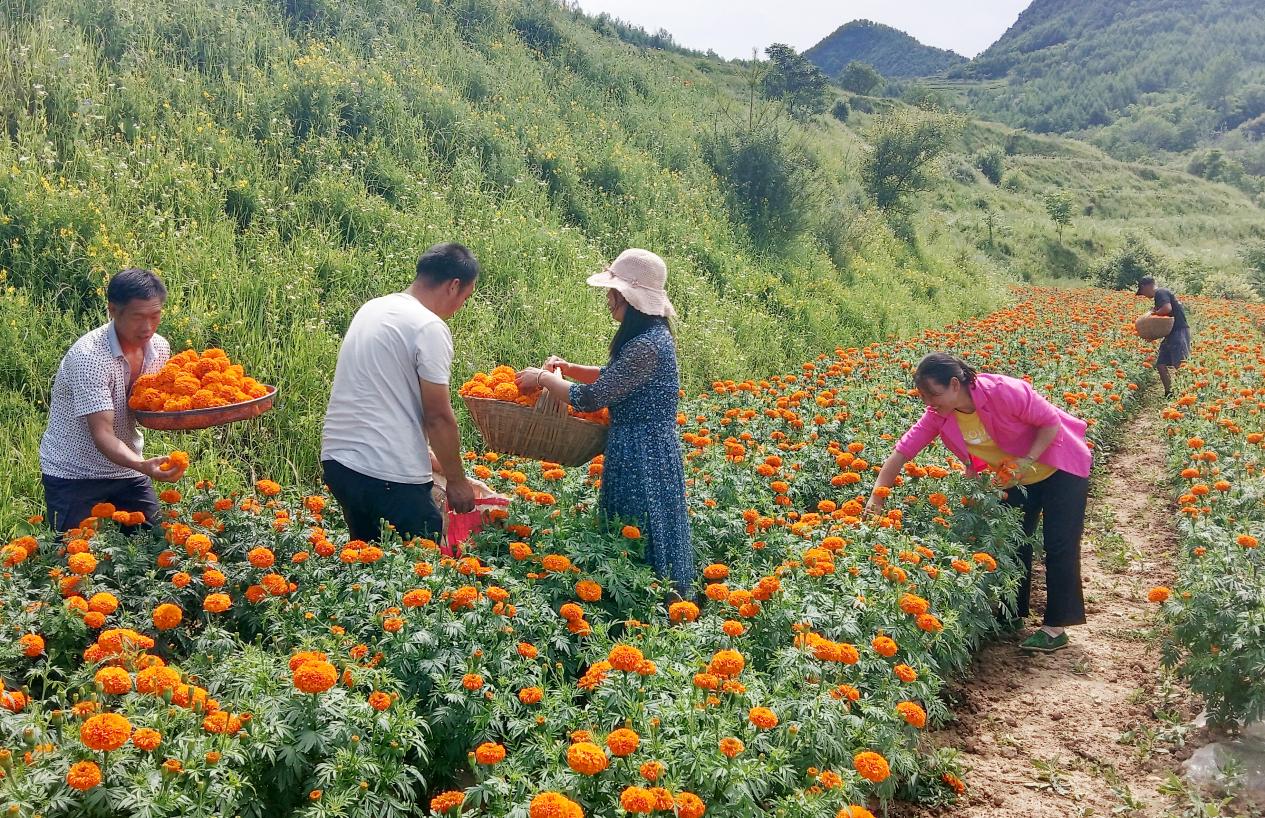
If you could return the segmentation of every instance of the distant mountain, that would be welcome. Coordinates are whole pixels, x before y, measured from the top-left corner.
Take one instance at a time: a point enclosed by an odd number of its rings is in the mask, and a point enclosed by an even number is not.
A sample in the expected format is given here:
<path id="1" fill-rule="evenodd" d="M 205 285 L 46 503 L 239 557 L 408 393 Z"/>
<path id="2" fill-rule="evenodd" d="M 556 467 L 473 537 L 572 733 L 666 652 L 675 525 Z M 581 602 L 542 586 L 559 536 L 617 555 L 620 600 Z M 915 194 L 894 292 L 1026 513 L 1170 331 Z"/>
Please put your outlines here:
<path id="1" fill-rule="evenodd" d="M 1035 0 L 1000 39 L 970 63 L 950 70 L 950 77 L 981 81 L 970 91 L 976 108 L 982 115 L 1036 131 L 1097 134 L 1105 147 L 1132 141 L 1154 149 L 1187 150 L 1214 135 L 1247 126 L 1254 129 L 1244 138 L 1259 139 L 1265 107 L 1265 4 L 1260 0 Z"/>
<path id="2" fill-rule="evenodd" d="M 843 25 L 803 54 L 828 75 L 834 76 L 840 73 L 848 63 L 855 60 L 871 65 L 886 78 L 909 78 L 931 76 L 967 62 L 966 58 L 954 52 L 925 45 L 909 35 L 894 28 L 867 20 L 856 20 Z"/>

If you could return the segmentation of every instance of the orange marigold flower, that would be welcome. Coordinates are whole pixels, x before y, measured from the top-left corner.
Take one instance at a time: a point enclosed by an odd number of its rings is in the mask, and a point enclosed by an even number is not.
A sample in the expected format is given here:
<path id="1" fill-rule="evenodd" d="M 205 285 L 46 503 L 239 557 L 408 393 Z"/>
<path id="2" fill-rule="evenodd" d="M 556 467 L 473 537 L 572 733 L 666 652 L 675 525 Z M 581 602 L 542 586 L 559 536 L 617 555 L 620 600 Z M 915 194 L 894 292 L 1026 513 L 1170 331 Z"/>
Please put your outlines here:
<path id="1" fill-rule="evenodd" d="M 270 480 L 262 479 L 255 482 L 255 487 L 258 493 L 267 497 L 272 497 L 278 495 L 281 491 L 281 486 L 277 483 Z"/>
<path id="2" fill-rule="evenodd" d="M 929 601 L 919 596 L 913 594 L 905 593 L 900 597 L 899 604 L 900 609 L 911 616 L 919 616 L 928 612 L 930 607 Z"/>
<path id="3" fill-rule="evenodd" d="M 715 652 L 708 666 L 708 672 L 720 678 L 733 678 L 740 674 L 745 666 L 745 659 L 740 652 L 730 649 L 726 649 Z"/>
<path id="4" fill-rule="evenodd" d="M 213 593 L 204 598 L 203 609 L 211 613 L 222 613 L 230 608 L 232 604 L 231 598 L 227 594 L 221 593 Z"/>
<path id="5" fill-rule="evenodd" d="M 432 597 L 431 591 L 427 589 L 412 589 L 405 593 L 402 599 L 403 606 L 407 608 L 414 608 L 421 607 L 429 603 Z"/>
<path id="6" fill-rule="evenodd" d="M 549 554 L 542 557 L 541 563 L 543 568 L 548 571 L 556 573 L 567 572 L 571 567 L 571 562 L 567 556 L 555 554 Z"/>
<path id="7" fill-rule="evenodd" d="M 658 781 L 665 772 L 665 766 L 657 760 L 645 762 L 639 767 L 639 773 L 643 779 L 651 783 Z"/>
<path id="8" fill-rule="evenodd" d="M 640 743 L 640 736 L 634 731 L 627 728 L 621 728 L 612 732 L 607 736 L 606 743 L 612 754 L 617 757 L 626 757 L 636 751 Z"/>
<path id="9" fill-rule="evenodd" d="M 777 715 L 770 709 L 763 707 L 754 707 L 749 710 L 748 718 L 750 722 L 758 728 L 767 730 L 775 727 L 779 724 Z"/>
<path id="10" fill-rule="evenodd" d="M 562 618 L 570 622 L 575 622 L 583 619 L 584 611 L 580 606 L 573 603 L 564 603 L 561 607 L 559 612 Z"/>
<path id="11" fill-rule="evenodd" d="M 837 813 L 836 818 L 875 818 L 874 814 L 866 808 L 861 806 L 852 804 L 844 807 Z"/>
<path id="12" fill-rule="evenodd" d="M 893 667 L 893 673 L 901 682 L 910 683 L 917 679 L 917 673 L 911 666 L 904 664 L 899 664 Z"/>
<path id="13" fill-rule="evenodd" d="M 941 780 L 952 790 L 958 795 L 962 795 L 966 789 L 965 783 L 955 775 L 949 773 L 945 773 L 941 776 Z"/>
<path id="14" fill-rule="evenodd" d="M 925 632 L 936 633 L 943 630 L 943 623 L 935 616 L 929 613 L 918 616 L 916 620 L 917 627 Z"/>
<path id="15" fill-rule="evenodd" d="M 854 768 L 864 778 L 874 783 L 880 783 L 890 776 L 890 770 L 887 760 L 881 755 L 872 751 L 864 751 L 855 755 L 853 761 Z"/>
<path id="16" fill-rule="evenodd" d="M 637 786 L 629 786 L 622 791 L 620 797 L 621 806 L 627 813 L 642 814 L 653 812 L 656 807 L 657 799 L 648 789 Z"/>
<path id="17" fill-rule="evenodd" d="M 80 738 L 85 747 L 98 751 L 113 751 L 123 746 L 131 735 L 132 727 L 129 721 L 121 715 L 113 713 L 103 713 L 88 718 L 80 727 Z"/>
<path id="18" fill-rule="evenodd" d="M 380 712 L 389 709 L 392 703 L 392 699 L 391 695 L 382 691 L 374 691 L 368 698 L 369 705 L 375 710 Z"/>
<path id="19" fill-rule="evenodd" d="M 873 639 L 871 644 L 874 650 L 882 656 L 889 658 L 895 655 L 898 649 L 897 643 L 889 637 L 883 636 L 878 636 Z"/>
<path id="20" fill-rule="evenodd" d="M 727 737 L 719 740 L 719 749 L 722 754 L 731 759 L 735 757 L 744 751 L 745 747 L 744 743 L 735 737 Z"/>
<path id="21" fill-rule="evenodd" d="M 629 525 L 625 525 L 621 530 L 621 534 L 624 538 L 632 540 L 640 539 L 642 535 L 641 531 L 637 526 Z"/>
<path id="22" fill-rule="evenodd" d="M 132 690 L 132 679 L 129 673 L 121 667 L 107 666 L 98 670 L 94 676 L 94 680 L 105 693 L 112 695 L 124 695 Z"/>
<path id="23" fill-rule="evenodd" d="M 327 691 L 337 683 L 338 673 L 335 667 L 330 663 L 322 659 L 314 659 L 305 662 L 293 670 L 293 683 L 296 688 L 305 693 L 315 694 Z"/>
<path id="24" fill-rule="evenodd" d="M 520 702 L 526 705 L 532 705 L 540 703 L 543 699 L 543 690 L 538 687 L 528 687 L 520 690 L 517 696 Z"/>
<path id="25" fill-rule="evenodd" d="M 698 606 L 694 603 L 689 601 L 678 601 L 669 605 L 669 615 L 671 622 L 678 623 L 685 621 L 690 622 L 696 621 L 700 613 Z"/>
<path id="26" fill-rule="evenodd" d="M 728 578 L 730 570 L 727 565 L 719 563 L 714 563 L 706 566 L 703 571 L 704 577 L 709 580 L 718 581 Z"/>
<path id="27" fill-rule="evenodd" d="M 506 755 L 506 750 L 504 746 L 498 743 L 486 742 L 477 747 L 474 754 L 477 762 L 486 765 L 493 765 L 499 763 L 505 759 Z"/>
<path id="28" fill-rule="evenodd" d="M 1149 602 L 1156 603 L 1161 603 L 1167 601 L 1171 595 L 1171 589 L 1164 586 L 1159 586 L 1149 590 L 1147 598 Z"/>
<path id="29" fill-rule="evenodd" d="M 45 651 L 45 640 L 38 634 L 29 633 L 22 636 L 19 640 L 19 646 L 21 647 L 23 655 L 29 658 L 34 658 L 40 656 Z"/>
<path id="30" fill-rule="evenodd" d="M 927 715 L 924 709 L 919 705 L 913 702 L 907 701 L 902 701 L 895 706 L 896 711 L 907 723 L 916 728 L 922 729 L 926 723 Z"/>
<path id="31" fill-rule="evenodd" d="M 734 620 L 725 620 L 722 627 L 724 633 L 729 636 L 735 638 L 742 635 L 745 631 L 745 625 L 741 622 Z"/>
<path id="32" fill-rule="evenodd" d="M 603 750 L 595 744 L 587 741 L 581 741 L 570 744 L 567 751 L 567 764 L 573 771 L 590 776 L 598 774 L 607 768 L 609 762 Z"/>
<path id="33" fill-rule="evenodd" d="M 131 738 L 132 744 L 142 751 L 151 752 L 161 744 L 161 734 L 157 731 L 151 728 L 140 728 L 134 732 Z"/>
<path id="34" fill-rule="evenodd" d="M 680 791 L 675 796 L 675 801 L 678 818 L 702 818 L 706 809 L 704 802 L 695 794 L 687 791 Z"/>
<path id="35" fill-rule="evenodd" d="M 248 560 L 253 567 L 264 569 L 271 567 L 275 562 L 275 556 L 272 550 L 263 546 L 259 546 L 250 550 L 247 555 Z"/>
<path id="36" fill-rule="evenodd" d="M 1256 537 L 1246 534 L 1237 535 L 1236 543 L 1242 547 L 1251 549 L 1258 547 L 1258 541 Z"/>
<path id="37" fill-rule="evenodd" d="M 608 660 L 613 668 L 627 672 L 635 672 L 645 657 L 641 650 L 633 646 L 621 643 L 612 648 L 608 656 Z"/>
<path id="38" fill-rule="evenodd" d="M 86 791 L 99 785 L 102 781 L 102 774 L 98 765 L 91 761 L 79 761 L 70 766 L 66 776 L 66 782 L 73 790 Z"/>
<path id="39" fill-rule="evenodd" d="M 463 804 L 465 799 L 465 794 L 461 791 L 452 790 L 443 792 L 432 798 L 430 802 L 430 808 L 433 813 L 444 814 L 449 812 L 457 808 Z"/>
<path id="40" fill-rule="evenodd" d="M 87 552 L 72 554 L 67 560 L 67 564 L 71 572 L 78 575 L 86 575 L 92 573 L 95 569 L 97 565 L 97 560 L 91 553 Z"/>
<path id="41" fill-rule="evenodd" d="M 603 589 L 600 584 L 592 580 L 585 579 L 578 582 L 575 587 L 576 594 L 582 600 L 588 602 L 595 602 L 601 599 Z"/>
<path id="42" fill-rule="evenodd" d="M 529 818 L 584 818 L 583 810 L 579 805 L 557 792 L 548 791 L 537 795 L 530 801 Z"/>
<path id="43" fill-rule="evenodd" d="M 479 690 L 484 686 L 484 679 L 481 675 L 473 673 L 467 673 L 463 675 L 461 682 L 463 688 L 472 692 Z"/>
<path id="44" fill-rule="evenodd" d="M 161 631 L 169 630 L 178 626 L 182 620 L 182 612 L 179 607 L 171 603 L 164 603 L 157 606 L 154 610 L 152 616 L 152 620 L 156 628 Z"/>

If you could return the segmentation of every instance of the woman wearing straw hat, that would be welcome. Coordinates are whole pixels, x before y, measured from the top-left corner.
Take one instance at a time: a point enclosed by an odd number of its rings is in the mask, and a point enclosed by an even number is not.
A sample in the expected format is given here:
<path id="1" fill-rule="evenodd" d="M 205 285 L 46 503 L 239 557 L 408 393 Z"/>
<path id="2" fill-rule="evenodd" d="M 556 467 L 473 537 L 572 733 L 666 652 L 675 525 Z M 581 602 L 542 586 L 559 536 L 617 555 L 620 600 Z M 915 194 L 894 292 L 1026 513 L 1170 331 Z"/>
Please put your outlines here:
<path id="1" fill-rule="evenodd" d="M 606 288 L 608 309 L 619 327 L 610 345 L 610 359 L 605 367 L 581 366 L 552 355 L 542 368 L 529 368 L 519 372 L 515 382 L 523 393 L 544 389 L 584 413 L 609 407 L 611 419 L 598 504 L 604 513 L 638 523 L 647 539 L 646 558 L 659 576 L 671 579 L 676 594 L 686 596 L 695 579 L 695 566 L 685 502 L 683 461 L 676 421 L 679 392 L 679 374 L 675 343 L 668 320 L 676 314 L 665 290 L 667 266 L 658 255 L 642 249 L 626 249 L 605 271 L 588 277 L 589 285 Z"/>

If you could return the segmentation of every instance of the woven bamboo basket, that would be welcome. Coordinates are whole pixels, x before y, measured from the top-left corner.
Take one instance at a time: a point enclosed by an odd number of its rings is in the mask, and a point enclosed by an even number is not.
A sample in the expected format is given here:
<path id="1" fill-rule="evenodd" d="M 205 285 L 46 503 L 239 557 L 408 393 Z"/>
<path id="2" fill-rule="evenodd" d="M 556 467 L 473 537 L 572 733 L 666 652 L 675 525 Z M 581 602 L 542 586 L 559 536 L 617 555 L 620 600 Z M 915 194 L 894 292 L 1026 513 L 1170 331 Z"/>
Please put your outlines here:
<path id="1" fill-rule="evenodd" d="M 1156 340 L 1166 337 L 1172 331 L 1175 320 L 1172 316 L 1161 316 L 1146 314 L 1138 318 L 1135 322 L 1135 328 L 1139 336 L 1145 340 Z"/>
<path id="2" fill-rule="evenodd" d="M 533 407 L 486 398 L 463 397 L 473 421 L 483 436 L 486 448 L 491 451 L 571 466 L 583 465 L 604 451 L 608 429 L 603 425 L 569 416 L 565 407 L 545 392 Z"/>

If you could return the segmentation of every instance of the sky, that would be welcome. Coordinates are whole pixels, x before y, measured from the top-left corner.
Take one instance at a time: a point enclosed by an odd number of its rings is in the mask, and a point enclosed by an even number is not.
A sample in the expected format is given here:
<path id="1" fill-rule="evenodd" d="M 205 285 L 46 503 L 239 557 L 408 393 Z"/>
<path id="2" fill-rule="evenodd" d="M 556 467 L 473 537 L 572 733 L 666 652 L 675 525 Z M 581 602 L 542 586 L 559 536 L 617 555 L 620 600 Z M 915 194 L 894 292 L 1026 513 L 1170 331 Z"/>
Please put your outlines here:
<path id="1" fill-rule="evenodd" d="M 753 48 L 762 50 L 774 42 L 787 43 L 800 52 L 807 49 L 842 25 L 855 19 L 869 19 L 905 31 L 925 44 L 950 49 L 971 58 L 995 42 L 1032 0 L 773 0 L 577 0 L 583 11 L 594 15 L 605 12 L 652 32 L 664 27 L 679 44 L 702 51 L 710 49 L 727 58 L 749 58 Z"/>

